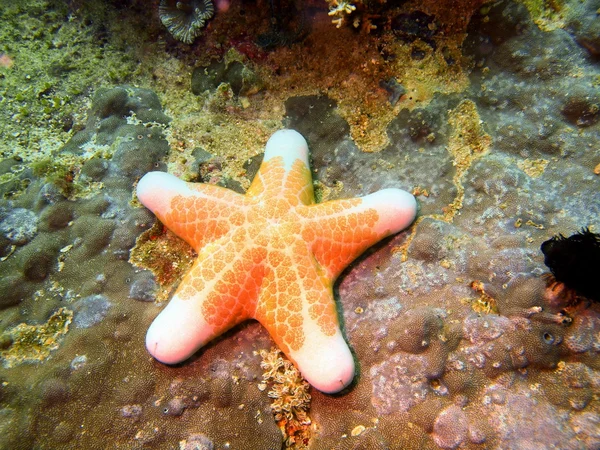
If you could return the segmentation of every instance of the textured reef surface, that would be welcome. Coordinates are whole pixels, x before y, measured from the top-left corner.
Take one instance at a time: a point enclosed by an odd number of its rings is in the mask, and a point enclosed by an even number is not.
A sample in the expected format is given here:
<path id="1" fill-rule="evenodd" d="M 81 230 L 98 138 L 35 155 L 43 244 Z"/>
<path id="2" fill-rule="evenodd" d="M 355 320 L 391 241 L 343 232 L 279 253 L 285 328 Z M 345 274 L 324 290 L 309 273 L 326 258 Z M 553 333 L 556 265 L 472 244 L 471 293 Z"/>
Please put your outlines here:
<path id="1" fill-rule="evenodd" d="M 401 2 L 401 6 L 377 2 L 215 2 L 214 15 L 191 44 L 176 41 L 160 23 L 158 2 L 15 1 L 0 8 L 0 294 L 0 449 L 304 449 L 600 449 L 600 307 L 552 279 L 539 246 L 556 234 L 569 235 L 585 227 L 600 233 L 600 2 L 457 2 Z M 416 195 L 421 210 L 413 226 L 368 250 L 341 275 L 334 289 L 342 327 L 357 364 L 356 380 L 338 395 L 326 395 L 310 387 L 276 348 L 267 332 L 256 322 L 244 322 L 182 363 L 171 367 L 155 361 L 144 348 L 144 334 L 195 257 L 192 249 L 168 231 L 135 199 L 135 185 L 142 175 L 155 169 L 244 193 L 260 165 L 264 144 L 273 131 L 284 127 L 298 130 L 309 143 L 317 201 L 360 196 L 388 187 L 402 188 Z"/>

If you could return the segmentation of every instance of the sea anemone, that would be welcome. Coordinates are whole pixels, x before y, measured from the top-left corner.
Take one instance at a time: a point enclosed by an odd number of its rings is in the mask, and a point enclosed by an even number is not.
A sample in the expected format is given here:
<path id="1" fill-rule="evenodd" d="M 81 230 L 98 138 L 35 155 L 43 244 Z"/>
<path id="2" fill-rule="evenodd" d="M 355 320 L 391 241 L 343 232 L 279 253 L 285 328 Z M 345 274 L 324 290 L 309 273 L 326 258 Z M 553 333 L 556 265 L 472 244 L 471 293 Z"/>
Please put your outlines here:
<path id="1" fill-rule="evenodd" d="M 600 270 L 600 235 L 592 232 L 587 227 L 567 238 L 560 234 L 542 243 L 541 250 L 545 256 L 545 264 L 551 271 L 557 282 L 563 283 L 568 288 L 573 290 L 579 295 L 595 302 L 600 302 L 600 281 L 598 277 Z"/>
<path id="2" fill-rule="evenodd" d="M 206 23 L 214 14 L 214 7 L 211 0 L 184 0 L 180 1 L 170 0 L 161 0 L 159 7 L 159 16 L 163 24 L 169 31 L 173 37 L 187 44 L 191 44 L 197 36 L 199 36 Z"/>

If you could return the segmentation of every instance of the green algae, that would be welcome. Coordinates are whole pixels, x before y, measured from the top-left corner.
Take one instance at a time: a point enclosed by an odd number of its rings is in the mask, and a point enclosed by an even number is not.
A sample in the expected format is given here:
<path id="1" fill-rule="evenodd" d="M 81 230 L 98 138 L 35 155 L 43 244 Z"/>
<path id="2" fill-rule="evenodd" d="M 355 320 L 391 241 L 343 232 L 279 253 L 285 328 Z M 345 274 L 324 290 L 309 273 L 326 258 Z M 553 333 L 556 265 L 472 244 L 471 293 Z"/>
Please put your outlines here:
<path id="1" fill-rule="evenodd" d="M 63 160 L 49 157 L 45 157 L 30 164 L 34 175 L 38 177 L 43 177 L 49 182 L 55 185 L 65 197 L 68 197 L 75 193 L 77 185 L 73 184 L 74 170 L 74 166 Z"/>
<path id="2" fill-rule="evenodd" d="M 69 10 L 66 3 L 46 0 L 16 0 L 0 9 L 0 21 L 4 24 L 0 31 L 0 52 L 4 62 L 0 67 L 0 133 L 7 138 L 0 145 L 0 157 L 19 155 L 25 160 L 31 160 L 61 146 L 69 137 L 74 126 L 84 118 L 83 114 L 90 92 L 100 85 L 120 83 L 140 75 L 137 55 L 130 50 L 143 41 L 144 37 L 128 20 L 119 20 L 118 12 L 101 3 L 91 2 L 75 12 Z"/>

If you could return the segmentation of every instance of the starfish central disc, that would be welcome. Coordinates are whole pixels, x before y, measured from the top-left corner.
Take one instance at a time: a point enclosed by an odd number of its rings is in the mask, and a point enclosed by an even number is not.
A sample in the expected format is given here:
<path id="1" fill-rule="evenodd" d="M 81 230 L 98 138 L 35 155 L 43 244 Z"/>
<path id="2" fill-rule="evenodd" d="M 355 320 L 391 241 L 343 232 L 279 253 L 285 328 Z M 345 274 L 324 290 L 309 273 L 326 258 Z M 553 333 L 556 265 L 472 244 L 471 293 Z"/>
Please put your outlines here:
<path id="1" fill-rule="evenodd" d="M 338 392 L 352 381 L 354 374 L 354 361 L 340 330 L 332 288 L 337 276 L 358 256 L 376 242 L 407 227 L 416 217 L 416 201 L 412 195 L 399 189 L 385 189 L 364 197 L 315 204 L 306 140 L 294 130 L 280 130 L 268 140 L 262 165 L 245 195 L 212 185 L 186 182 L 163 172 L 149 172 L 138 182 L 137 197 L 172 231 L 190 244 L 199 255 L 167 306 L 152 323 L 146 338 L 146 348 L 159 361 L 170 364 L 183 361 L 212 339 L 244 320 L 255 318 L 266 328 L 276 343 L 314 387 L 326 393 Z"/>

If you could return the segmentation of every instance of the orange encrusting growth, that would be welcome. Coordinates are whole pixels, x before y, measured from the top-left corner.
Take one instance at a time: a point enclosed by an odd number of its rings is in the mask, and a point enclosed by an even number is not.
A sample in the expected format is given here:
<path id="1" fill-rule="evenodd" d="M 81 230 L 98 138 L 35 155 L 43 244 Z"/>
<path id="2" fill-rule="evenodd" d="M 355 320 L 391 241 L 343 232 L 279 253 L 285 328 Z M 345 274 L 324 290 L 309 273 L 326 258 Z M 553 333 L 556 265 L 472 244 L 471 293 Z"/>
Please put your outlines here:
<path id="1" fill-rule="evenodd" d="M 284 130 L 275 134 L 268 143 L 264 162 L 245 196 L 215 186 L 182 182 L 167 174 L 146 175 L 138 184 L 138 195 L 143 203 L 155 212 L 168 228 L 190 243 L 198 252 L 198 259 L 182 281 L 172 300 L 151 326 L 147 338 L 147 348 L 159 360 L 171 363 L 185 359 L 213 338 L 246 319 L 255 318 L 267 329 L 280 348 L 299 368 L 309 382 L 325 392 L 335 392 L 349 383 L 353 376 L 354 362 L 340 332 L 332 288 L 336 278 L 349 263 L 375 242 L 409 224 L 414 218 L 416 204 L 410 194 L 397 190 L 381 191 L 368 197 L 315 204 L 310 171 L 308 167 L 306 142 L 296 131 Z M 388 213 L 386 202 L 404 200 L 410 196 L 407 204 L 395 205 L 397 212 Z M 163 185 L 163 197 L 156 198 L 160 191 L 159 184 Z M 178 332 L 183 331 L 183 336 L 171 335 Z M 312 356 L 320 351 L 323 357 Z M 331 380 L 318 380 L 328 376 Z"/>

